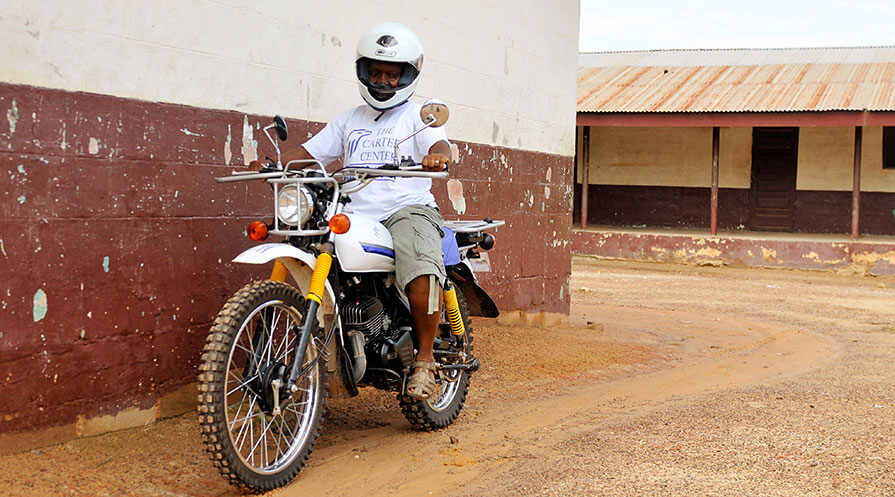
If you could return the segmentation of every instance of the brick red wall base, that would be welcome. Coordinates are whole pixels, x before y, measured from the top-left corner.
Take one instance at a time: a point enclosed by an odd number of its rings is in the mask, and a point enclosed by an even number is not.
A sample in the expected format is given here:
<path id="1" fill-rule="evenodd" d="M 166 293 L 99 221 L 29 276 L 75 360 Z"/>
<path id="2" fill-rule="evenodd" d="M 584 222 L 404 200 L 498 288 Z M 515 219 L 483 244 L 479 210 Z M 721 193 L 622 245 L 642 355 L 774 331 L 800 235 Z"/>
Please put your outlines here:
<path id="1" fill-rule="evenodd" d="M 0 433 L 64 424 L 133 407 L 149 407 L 158 397 L 194 380 L 201 344 L 214 315 L 228 296 L 248 281 L 267 277 L 269 269 L 231 264 L 230 259 L 253 243 L 242 234 L 250 221 L 271 216 L 268 188 L 265 184 L 216 184 L 213 179 L 242 166 L 243 128 L 246 118 L 253 128 L 261 158 L 274 153 L 255 123 L 268 123 L 271 117 L 0 83 L 0 107 L 8 118 L 0 127 L 0 346 Z M 465 212 L 461 217 L 506 219 L 508 225 L 497 230 L 497 245 L 491 253 L 493 271 L 480 279 L 502 309 L 569 313 L 571 158 L 459 142 L 462 163 L 452 169 L 452 177 L 462 183 Z M 321 123 L 289 120 L 291 148 L 322 127 Z M 445 181 L 434 188 L 446 218 L 457 218 L 458 192 L 449 197 Z"/>
<path id="2" fill-rule="evenodd" d="M 705 229 L 710 226 L 710 188 L 643 186 L 593 185 L 588 186 L 588 224 L 593 225 L 632 227 Z M 793 214 L 794 232 L 811 233 L 847 234 L 851 233 L 852 195 L 851 191 L 816 191 L 798 190 L 795 194 Z M 860 192 L 860 233 L 868 235 L 895 235 L 895 193 L 879 192 Z M 718 227 L 722 230 L 749 229 L 749 189 L 720 188 L 719 192 Z M 573 222 L 580 223 L 580 205 L 581 185 L 576 183 Z"/>

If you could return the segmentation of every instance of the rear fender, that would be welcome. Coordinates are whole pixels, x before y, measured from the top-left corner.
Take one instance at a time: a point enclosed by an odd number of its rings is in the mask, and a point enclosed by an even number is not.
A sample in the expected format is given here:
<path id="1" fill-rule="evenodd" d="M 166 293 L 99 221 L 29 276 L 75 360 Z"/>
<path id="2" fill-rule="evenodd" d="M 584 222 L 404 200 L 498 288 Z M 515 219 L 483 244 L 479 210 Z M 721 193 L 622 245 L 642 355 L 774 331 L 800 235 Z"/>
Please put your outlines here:
<path id="1" fill-rule="evenodd" d="M 499 310 L 491 297 L 478 284 L 471 269 L 464 262 L 446 267 L 447 273 L 452 282 L 458 286 L 463 292 L 466 299 L 468 308 L 470 315 L 494 318 L 499 316 Z"/>

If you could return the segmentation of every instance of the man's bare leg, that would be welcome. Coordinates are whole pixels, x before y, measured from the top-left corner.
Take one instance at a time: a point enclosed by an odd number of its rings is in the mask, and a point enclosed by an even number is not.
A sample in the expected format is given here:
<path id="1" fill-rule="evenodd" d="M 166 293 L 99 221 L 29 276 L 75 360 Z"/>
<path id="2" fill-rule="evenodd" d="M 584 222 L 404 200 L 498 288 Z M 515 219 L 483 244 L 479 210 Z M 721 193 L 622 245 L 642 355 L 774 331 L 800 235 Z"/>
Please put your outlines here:
<path id="1" fill-rule="evenodd" d="M 434 361 L 433 346 L 441 315 L 440 311 L 442 298 L 438 298 L 438 307 L 435 312 L 429 314 L 430 275 L 422 275 L 412 280 L 407 286 L 407 294 L 410 304 L 411 312 L 419 347 L 419 351 L 417 355 L 417 360 Z M 442 291 L 438 290 L 439 296 Z"/>

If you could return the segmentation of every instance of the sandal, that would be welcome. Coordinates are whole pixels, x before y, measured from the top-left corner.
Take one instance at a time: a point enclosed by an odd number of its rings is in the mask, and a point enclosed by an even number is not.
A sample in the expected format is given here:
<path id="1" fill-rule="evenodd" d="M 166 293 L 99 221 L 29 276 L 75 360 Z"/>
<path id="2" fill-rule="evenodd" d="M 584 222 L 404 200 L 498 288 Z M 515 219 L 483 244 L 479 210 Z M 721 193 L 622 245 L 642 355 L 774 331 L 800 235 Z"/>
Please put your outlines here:
<path id="1" fill-rule="evenodd" d="M 416 360 L 413 363 L 414 370 L 405 388 L 406 395 L 412 398 L 421 400 L 428 399 L 430 395 L 434 392 L 436 385 L 434 375 L 436 368 L 436 363 L 431 361 Z"/>

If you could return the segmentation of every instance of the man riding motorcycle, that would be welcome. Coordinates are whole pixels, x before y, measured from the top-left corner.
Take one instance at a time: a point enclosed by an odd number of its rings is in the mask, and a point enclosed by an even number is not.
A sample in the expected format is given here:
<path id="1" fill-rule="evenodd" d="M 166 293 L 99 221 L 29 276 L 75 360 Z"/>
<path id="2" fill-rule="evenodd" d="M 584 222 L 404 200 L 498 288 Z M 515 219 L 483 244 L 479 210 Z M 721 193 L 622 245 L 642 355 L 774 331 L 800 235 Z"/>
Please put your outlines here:
<path id="1" fill-rule="evenodd" d="M 358 41 L 355 65 L 359 91 L 365 103 L 336 115 L 323 130 L 301 146 L 282 154 L 282 162 L 311 159 L 327 164 L 341 158 L 345 167 L 373 167 L 394 162 L 394 147 L 398 140 L 423 126 L 419 119 L 420 105 L 409 100 L 419 80 L 423 61 L 423 48 L 417 36 L 408 27 L 395 23 L 383 23 L 373 27 Z M 443 220 L 431 191 L 431 178 L 396 177 L 378 179 L 366 188 L 354 193 L 345 210 L 368 216 L 380 221 L 388 228 L 394 241 L 397 285 L 407 294 L 419 348 L 405 392 L 410 398 L 427 399 L 436 388 L 433 346 L 440 318 L 442 291 L 446 278 L 441 246 Z M 443 127 L 428 127 L 398 147 L 398 154 L 421 164 L 426 171 L 441 171 L 449 162 L 450 146 Z M 263 166 L 261 161 L 253 161 L 249 166 L 255 170 Z"/>

